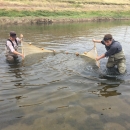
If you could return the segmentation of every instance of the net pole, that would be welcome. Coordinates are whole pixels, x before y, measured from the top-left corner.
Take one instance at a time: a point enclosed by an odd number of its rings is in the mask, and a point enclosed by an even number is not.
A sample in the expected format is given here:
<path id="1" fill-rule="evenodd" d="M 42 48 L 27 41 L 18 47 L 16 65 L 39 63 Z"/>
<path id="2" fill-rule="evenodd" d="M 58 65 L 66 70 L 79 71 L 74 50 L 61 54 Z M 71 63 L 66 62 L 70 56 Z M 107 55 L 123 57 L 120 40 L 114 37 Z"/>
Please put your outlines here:
<path id="1" fill-rule="evenodd" d="M 96 47 L 96 43 L 94 41 L 94 50 L 96 54 L 96 58 L 98 55 Z M 96 59 L 95 57 L 96 64 L 100 69 L 100 62 L 96 60 Z"/>
<path id="2" fill-rule="evenodd" d="M 23 39 L 21 39 L 21 47 L 23 56 L 24 56 L 24 52 L 23 45 Z M 22 58 L 22 62 L 24 59 L 25 58 Z"/>

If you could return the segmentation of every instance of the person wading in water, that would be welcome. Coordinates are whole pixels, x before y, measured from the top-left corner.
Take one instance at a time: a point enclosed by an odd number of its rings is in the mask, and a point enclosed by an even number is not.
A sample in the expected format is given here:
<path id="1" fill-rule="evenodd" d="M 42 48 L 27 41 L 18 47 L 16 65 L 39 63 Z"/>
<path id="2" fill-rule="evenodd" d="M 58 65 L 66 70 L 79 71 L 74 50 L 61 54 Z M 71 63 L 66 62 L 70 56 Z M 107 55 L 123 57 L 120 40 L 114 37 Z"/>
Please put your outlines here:
<path id="1" fill-rule="evenodd" d="M 6 59 L 8 62 L 14 62 L 14 59 L 15 61 L 18 57 L 19 54 L 23 59 L 24 57 L 24 55 L 23 54 L 18 52 L 18 50 L 17 52 L 18 48 L 19 42 L 20 44 L 23 37 L 22 33 L 20 37 L 22 38 L 20 40 L 17 36 L 16 38 L 16 33 L 13 31 L 11 31 L 10 34 L 9 40 L 8 38 L 7 41 L 5 49 L 6 55 L 5 53 Z"/>
<path id="2" fill-rule="evenodd" d="M 106 67 L 109 69 L 113 68 L 113 67 L 117 66 L 118 71 L 120 74 L 124 74 L 126 71 L 126 61 L 124 53 L 122 49 L 122 48 L 121 44 L 117 41 L 114 40 L 111 34 L 106 34 L 103 39 L 101 42 L 101 40 L 97 40 L 93 39 L 93 42 L 99 43 L 103 43 L 101 44 L 105 45 L 105 47 L 107 51 L 104 55 L 103 53 L 102 55 L 97 57 L 96 60 L 99 60 L 105 57 L 109 57 L 107 63 Z"/>

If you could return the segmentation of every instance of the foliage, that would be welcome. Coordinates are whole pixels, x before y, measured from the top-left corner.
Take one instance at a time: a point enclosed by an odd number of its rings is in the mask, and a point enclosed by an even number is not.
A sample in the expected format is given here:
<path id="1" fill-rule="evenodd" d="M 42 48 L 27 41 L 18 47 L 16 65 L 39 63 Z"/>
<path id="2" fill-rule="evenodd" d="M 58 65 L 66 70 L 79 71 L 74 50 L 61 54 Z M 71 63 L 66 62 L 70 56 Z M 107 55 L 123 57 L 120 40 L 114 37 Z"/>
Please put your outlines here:
<path id="1" fill-rule="evenodd" d="M 58 18 L 56 17 L 67 18 L 65 17 L 70 18 L 68 17 L 73 18 L 86 18 L 101 17 L 99 18 L 103 17 L 107 18 L 108 16 L 108 18 L 112 17 L 114 18 L 118 18 L 123 17 L 121 18 L 129 17 L 130 11 L 86 11 L 88 12 L 82 11 L 44 11 L 38 10 L 34 11 L 30 11 L 24 10 L 26 11 L 22 10 L 21 11 L 11 10 L 7 10 L 3 9 L 1 10 L 0 11 L 0 17 L 24 17 L 28 16 L 35 17 L 47 17 Z"/>

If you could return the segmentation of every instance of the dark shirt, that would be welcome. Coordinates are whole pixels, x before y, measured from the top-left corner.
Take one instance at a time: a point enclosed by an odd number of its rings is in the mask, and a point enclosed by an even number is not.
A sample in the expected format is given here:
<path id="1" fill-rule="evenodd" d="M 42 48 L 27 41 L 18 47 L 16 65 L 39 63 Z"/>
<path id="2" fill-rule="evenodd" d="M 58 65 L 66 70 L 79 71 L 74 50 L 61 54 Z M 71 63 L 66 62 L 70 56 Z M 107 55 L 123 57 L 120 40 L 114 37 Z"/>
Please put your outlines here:
<path id="1" fill-rule="evenodd" d="M 105 54 L 105 57 L 108 57 L 115 54 L 120 52 L 121 50 L 122 52 L 122 47 L 120 43 L 117 41 L 113 40 L 110 46 L 106 46 L 104 42 L 102 39 L 101 44 L 102 42 L 103 46 L 104 44 L 107 51 Z"/>

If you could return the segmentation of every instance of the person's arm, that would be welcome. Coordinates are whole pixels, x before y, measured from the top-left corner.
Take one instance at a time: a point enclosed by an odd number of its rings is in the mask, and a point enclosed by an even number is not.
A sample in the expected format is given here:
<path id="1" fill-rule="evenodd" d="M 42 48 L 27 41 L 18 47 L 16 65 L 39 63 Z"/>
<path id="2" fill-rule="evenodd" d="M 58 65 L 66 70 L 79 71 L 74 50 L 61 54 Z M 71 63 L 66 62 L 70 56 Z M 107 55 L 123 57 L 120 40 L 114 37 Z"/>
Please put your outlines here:
<path id="1" fill-rule="evenodd" d="M 20 39 L 22 42 L 23 38 L 23 34 L 20 34 Z"/>
<path id="2" fill-rule="evenodd" d="M 98 61 L 99 60 L 105 57 L 105 54 L 100 55 L 102 56 L 97 56 L 96 60 Z"/>
<path id="3" fill-rule="evenodd" d="M 15 50 L 12 45 L 11 42 L 7 41 L 7 46 L 10 48 L 11 52 L 17 55 L 23 56 L 21 57 L 24 58 L 23 54 L 20 53 L 16 51 Z"/>
<path id="4" fill-rule="evenodd" d="M 19 42 L 17 43 L 21 43 L 23 39 L 23 34 L 20 34 L 20 38 L 18 37 L 15 39 Z"/>
<path id="5" fill-rule="evenodd" d="M 97 40 L 93 39 L 93 42 L 97 43 L 101 43 L 101 40 Z"/>
<path id="6" fill-rule="evenodd" d="M 117 48 L 114 46 L 115 47 L 111 47 L 106 53 L 102 55 L 97 57 L 96 60 L 99 60 L 105 57 L 108 57 L 116 53 Z"/>
<path id="7" fill-rule="evenodd" d="M 12 45 L 10 41 L 7 41 L 7 45 L 11 51 L 12 53 L 14 51 L 14 47 Z"/>
<path id="8" fill-rule="evenodd" d="M 105 53 L 105 57 L 108 57 L 112 55 L 116 54 L 117 49 L 118 48 L 114 46 L 112 47 Z"/>
<path id="9" fill-rule="evenodd" d="M 23 54 L 18 52 L 14 50 L 13 53 L 17 55 L 20 55 L 24 60 L 24 55 Z"/>

